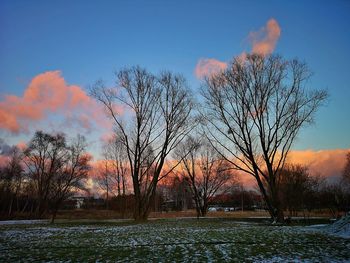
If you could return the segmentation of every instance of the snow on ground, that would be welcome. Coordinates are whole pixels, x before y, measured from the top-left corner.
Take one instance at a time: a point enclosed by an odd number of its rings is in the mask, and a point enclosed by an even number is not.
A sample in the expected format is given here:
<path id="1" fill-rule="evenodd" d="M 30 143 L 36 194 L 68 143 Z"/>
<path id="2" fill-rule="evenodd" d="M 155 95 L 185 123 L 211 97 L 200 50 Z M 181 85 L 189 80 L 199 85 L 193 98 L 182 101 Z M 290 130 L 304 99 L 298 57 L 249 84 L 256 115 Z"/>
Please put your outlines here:
<path id="1" fill-rule="evenodd" d="M 350 259 L 350 240 L 332 236 L 315 228 L 310 228 L 298 226 L 273 226 L 251 223 L 209 219 L 203 220 L 187 220 L 163 220 L 140 224 L 78 225 L 80 224 L 44 226 L 30 225 L 26 226 L 0 225 L 0 262 L 24 261 L 29 262 L 46 261 L 72 261 L 76 262 L 99 261 L 122 262 L 143 262 L 147 261 L 160 262 L 215 262 L 219 261 L 256 262 L 345 262 Z"/>
<path id="2" fill-rule="evenodd" d="M 331 234 L 339 236 L 345 238 L 350 238 L 350 212 L 348 213 L 340 219 L 336 221 L 332 224 L 328 226 L 325 227 L 325 231 Z"/>
<path id="3" fill-rule="evenodd" d="M 6 221 L 0 221 L 0 225 L 14 225 L 31 224 L 47 224 L 48 222 L 48 220 L 10 220 Z"/>

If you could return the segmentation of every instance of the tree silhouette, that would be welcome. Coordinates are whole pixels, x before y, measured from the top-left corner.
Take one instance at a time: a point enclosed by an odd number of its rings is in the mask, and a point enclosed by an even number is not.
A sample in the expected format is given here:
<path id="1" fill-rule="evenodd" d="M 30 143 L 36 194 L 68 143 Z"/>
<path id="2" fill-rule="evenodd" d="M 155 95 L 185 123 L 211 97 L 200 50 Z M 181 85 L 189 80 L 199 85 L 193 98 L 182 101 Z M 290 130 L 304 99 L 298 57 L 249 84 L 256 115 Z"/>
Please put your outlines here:
<path id="1" fill-rule="evenodd" d="M 122 70 L 117 73 L 117 88 L 107 88 L 99 81 L 91 91 L 91 95 L 101 102 L 114 124 L 116 136 L 121 140 L 127 156 L 132 181 L 136 204 L 134 214 L 134 220 L 147 220 L 151 203 L 155 196 L 158 181 L 163 178 L 162 172 L 168 155 L 186 135 L 190 132 L 192 123 L 190 114 L 193 106 L 191 95 L 185 80 L 182 76 L 173 74 L 169 72 L 164 72 L 156 76 L 139 67 L 135 67 L 128 69 Z M 120 105 L 123 105 L 124 115 L 119 111 Z"/>
<path id="2" fill-rule="evenodd" d="M 207 126 L 206 133 L 209 140 L 219 153 L 237 169 L 254 177 L 265 200 L 270 214 L 274 221 L 283 221 L 284 217 L 278 194 L 278 180 L 279 172 L 283 167 L 290 148 L 300 130 L 304 125 L 312 122 L 315 113 L 328 96 L 327 92 L 323 90 L 310 90 L 305 87 L 310 76 L 307 65 L 296 60 L 286 60 L 279 56 L 270 56 L 264 57 L 257 55 L 248 55 L 245 60 L 235 58 L 227 69 L 205 80 L 203 91 L 205 109 L 202 114 Z M 262 179 L 267 182 L 265 187 Z"/>

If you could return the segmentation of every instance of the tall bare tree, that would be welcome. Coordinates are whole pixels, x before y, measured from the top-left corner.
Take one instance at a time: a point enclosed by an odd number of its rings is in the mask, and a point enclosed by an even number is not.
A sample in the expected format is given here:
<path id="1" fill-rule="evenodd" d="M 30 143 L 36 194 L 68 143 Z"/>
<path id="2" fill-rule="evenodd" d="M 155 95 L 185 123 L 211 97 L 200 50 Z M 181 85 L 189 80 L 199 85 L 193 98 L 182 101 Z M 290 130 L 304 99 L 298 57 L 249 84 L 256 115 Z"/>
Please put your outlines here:
<path id="1" fill-rule="evenodd" d="M 220 192 L 225 192 L 228 188 L 232 186 L 235 181 L 234 175 L 229 163 L 221 157 L 209 143 L 204 140 L 192 137 L 190 137 L 182 143 L 176 150 L 175 154 L 178 160 L 182 160 L 181 173 L 187 180 L 195 203 L 197 213 L 197 217 L 206 216 L 210 199 L 212 199 L 214 195 Z"/>
<path id="2" fill-rule="evenodd" d="M 190 115 L 193 104 L 189 90 L 183 77 L 169 72 L 165 72 L 155 76 L 140 67 L 135 67 L 128 69 L 122 70 L 117 73 L 117 88 L 107 88 L 99 81 L 91 91 L 92 96 L 102 103 L 114 123 L 116 136 L 120 138 L 124 146 L 128 160 L 135 198 L 134 220 L 147 220 L 151 203 L 155 196 L 157 183 L 165 176 L 162 172 L 168 155 L 186 135 L 190 130 L 191 124 Z M 123 106 L 124 114 L 120 114 L 120 105 Z"/>
<path id="3" fill-rule="evenodd" d="M 204 118 L 207 122 L 207 135 L 219 153 L 237 169 L 254 177 L 265 200 L 270 214 L 274 221 L 283 221 L 284 217 L 278 194 L 277 184 L 279 172 L 283 167 L 289 151 L 300 130 L 304 125 L 312 122 L 316 111 L 329 95 L 323 90 L 311 90 L 305 87 L 310 76 L 307 65 L 296 60 L 286 60 L 279 56 L 270 56 L 264 57 L 257 55 L 248 55 L 244 61 L 240 59 L 234 59 L 227 69 L 205 80 L 203 91 L 205 102 Z M 262 182 L 262 177 L 267 183 L 266 188 Z"/>

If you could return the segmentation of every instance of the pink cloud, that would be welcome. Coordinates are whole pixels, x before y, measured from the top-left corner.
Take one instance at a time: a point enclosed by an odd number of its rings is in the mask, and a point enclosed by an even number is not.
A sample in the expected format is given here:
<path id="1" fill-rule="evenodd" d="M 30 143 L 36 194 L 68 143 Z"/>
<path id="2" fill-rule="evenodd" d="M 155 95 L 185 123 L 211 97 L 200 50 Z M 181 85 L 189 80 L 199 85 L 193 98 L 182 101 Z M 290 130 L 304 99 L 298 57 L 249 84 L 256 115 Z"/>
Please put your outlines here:
<path id="1" fill-rule="evenodd" d="M 195 74 L 197 78 L 203 78 L 207 76 L 210 76 L 221 71 L 226 69 L 227 67 L 227 63 L 215 59 L 211 59 L 205 58 L 204 59 L 200 59 L 197 64 L 195 70 Z"/>
<path id="2" fill-rule="evenodd" d="M 274 50 L 281 33 L 280 27 L 278 23 L 275 19 L 271 18 L 264 27 L 257 31 L 250 32 L 248 36 L 249 42 L 251 45 L 251 53 L 259 54 L 265 56 L 271 54 Z M 198 79 L 202 79 L 205 77 L 209 77 L 216 73 L 221 71 L 227 68 L 227 62 L 222 61 L 212 58 L 203 58 L 198 61 L 194 71 L 195 75 Z M 244 61 L 246 59 L 247 53 L 243 51 L 241 54 L 235 57 L 240 61 Z"/>
<path id="3" fill-rule="evenodd" d="M 249 35 L 249 39 L 252 45 L 252 53 L 260 54 L 261 55 L 265 56 L 271 54 L 274 50 L 281 33 L 281 30 L 279 25 L 276 20 L 272 18 L 267 22 L 266 26 L 261 28 L 260 30 L 255 32 L 251 32 Z"/>
<path id="4" fill-rule="evenodd" d="M 50 71 L 38 75 L 33 78 L 25 90 L 23 96 L 5 95 L 3 100 L 0 103 L 0 129 L 14 133 L 27 132 L 30 125 L 47 118 L 50 113 L 60 113 L 69 118 L 85 129 L 91 129 L 94 123 L 104 127 L 110 127 L 101 107 L 97 102 L 87 95 L 85 91 L 80 87 L 75 85 L 68 85 L 62 76 L 60 71 Z"/>

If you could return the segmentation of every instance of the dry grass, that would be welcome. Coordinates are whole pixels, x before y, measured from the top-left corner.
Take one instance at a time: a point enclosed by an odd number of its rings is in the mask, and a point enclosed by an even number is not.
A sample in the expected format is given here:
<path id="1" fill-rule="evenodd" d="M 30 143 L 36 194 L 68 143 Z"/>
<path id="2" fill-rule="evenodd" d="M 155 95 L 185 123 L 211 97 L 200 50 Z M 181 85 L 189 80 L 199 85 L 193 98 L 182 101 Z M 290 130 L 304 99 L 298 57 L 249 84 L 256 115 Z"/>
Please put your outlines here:
<path id="1" fill-rule="evenodd" d="M 77 219 L 95 219 L 99 220 L 104 219 L 116 219 L 123 218 L 122 214 L 119 212 L 111 210 L 95 210 L 91 209 L 87 210 L 83 209 L 78 209 L 80 210 L 63 210 L 59 211 L 57 215 L 57 219 L 70 219 L 68 220 Z M 123 216 L 126 218 L 131 218 L 132 214 L 128 215 Z"/>
<path id="2" fill-rule="evenodd" d="M 132 214 L 127 214 L 123 216 L 120 212 L 115 211 L 111 210 L 60 210 L 57 216 L 57 219 L 97 219 L 95 220 L 109 219 L 132 218 Z M 269 213 L 266 211 L 238 211 L 230 212 L 219 211 L 215 212 L 208 212 L 207 217 L 230 218 L 240 218 L 263 217 L 269 217 Z M 187 210 L 185 211 L 156 212 L 151 212 L 149 218 L 177 218 L 196 217 L 196 210 Z M 314 212 L 307 216 L 311 217 L 316 217 L 331 218 L 330 214 L 325 211 L 318 212 Z M 303 214 L 299 212 L 299 216 L 303 217 Z"/>

